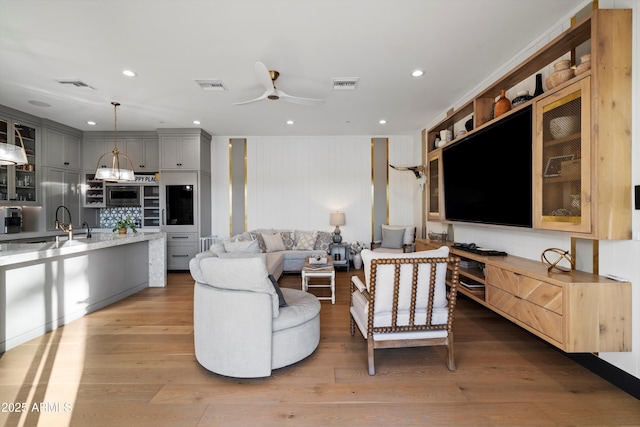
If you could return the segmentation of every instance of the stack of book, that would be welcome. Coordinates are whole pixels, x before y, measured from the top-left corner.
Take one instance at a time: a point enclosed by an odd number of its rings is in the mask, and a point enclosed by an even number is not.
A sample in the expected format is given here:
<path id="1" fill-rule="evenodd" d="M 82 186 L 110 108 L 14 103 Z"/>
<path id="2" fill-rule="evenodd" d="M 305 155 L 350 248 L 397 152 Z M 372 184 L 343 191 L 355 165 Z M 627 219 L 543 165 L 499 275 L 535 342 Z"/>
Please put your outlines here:
<path id="1" fill-rule="evenodd" d="M 459 281 L 461 285 L 471 290 L 480 290 L 484 289 L 484 284 L 478 282 L 472 279 L 466 278 L 460 278 Z"/>
<path id="2" fill-rule="evenodd" d="M 474 260 L 468 259 L 461 259 L 460 263 L 460 267 L 463 268 L 479 268 L 480 264 L 479 262 Z"/>

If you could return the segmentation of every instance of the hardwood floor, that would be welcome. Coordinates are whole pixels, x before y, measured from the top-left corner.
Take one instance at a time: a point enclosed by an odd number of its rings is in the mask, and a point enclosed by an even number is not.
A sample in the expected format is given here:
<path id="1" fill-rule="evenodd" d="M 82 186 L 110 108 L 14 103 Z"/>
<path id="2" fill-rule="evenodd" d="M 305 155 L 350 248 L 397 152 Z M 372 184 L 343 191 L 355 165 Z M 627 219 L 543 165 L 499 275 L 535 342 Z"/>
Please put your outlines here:
<path id="1" fill-rule="evenodd" d="M 170 273 L 167 288 L 150 288 L 3 354 L 0 359 L 0 424 L 8 426 L 256 426 L 441 426 L 605 426 L 640 425 L 640 402 L 521 329 L 468 299 L 459 297 L 454 328 L 457 372 L 447 371 L 443 347 L 376 350 L 376 376 L 367 374 L 365 339 L 349 335 L 348 282 L 353 272 L 338 272 L 337 304 L 322 301 L 320 346 L 312 356 L 294 365 L 274 371 L 272 377 L 261 379 L 231 379 L 208 372 L 197 363 L 193 354 L 192 319 L 193 282 L 189 273 Z M 300 288 L 300 276 L 291 274 L 281 278 L 282 286 Z M 15 412 L 15 403 L 27 405 L 27 412 Z"/>

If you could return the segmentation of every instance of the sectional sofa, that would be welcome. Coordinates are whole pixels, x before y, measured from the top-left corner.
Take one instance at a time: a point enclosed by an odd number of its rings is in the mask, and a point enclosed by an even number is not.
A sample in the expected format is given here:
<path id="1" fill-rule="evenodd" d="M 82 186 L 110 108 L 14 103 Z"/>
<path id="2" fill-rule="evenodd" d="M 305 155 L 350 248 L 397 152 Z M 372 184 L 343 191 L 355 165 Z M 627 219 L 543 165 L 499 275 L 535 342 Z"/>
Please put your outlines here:
<path id="1" fill-rule="evenodd" d="M 311 256 L 325 255 L 329 253 L 332 240 L 332 233 L 324 231 L 285 230 L 271 229 L 258 229 L 239 234 L 212 244 L 208 250 L 196 256 L 201 257 L 217 256 L 221 258 L 244 258 L 261 257 L 265 260 L 269 274 L 274 276 L 277 281 L 284 272 L 300 272 L 303 268 L 306 257 Z"/>

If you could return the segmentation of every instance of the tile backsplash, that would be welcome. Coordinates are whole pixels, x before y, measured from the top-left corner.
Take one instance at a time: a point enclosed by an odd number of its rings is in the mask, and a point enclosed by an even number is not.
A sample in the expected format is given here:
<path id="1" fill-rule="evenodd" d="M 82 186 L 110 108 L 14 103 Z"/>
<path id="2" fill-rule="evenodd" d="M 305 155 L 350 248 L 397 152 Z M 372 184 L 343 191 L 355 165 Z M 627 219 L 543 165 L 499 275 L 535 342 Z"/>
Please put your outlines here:
<path id="1" fill-rule="evenodd" d="M 117 220 L 125 218 L 129 218 L 135 223 L 136 227 L 140 227 L 142 223 L 142 207 L 115 207 L 113 208 L 104 208 L 100 210 L 99 218 L 100 224 L 100 228 L 113 228 Z"/>

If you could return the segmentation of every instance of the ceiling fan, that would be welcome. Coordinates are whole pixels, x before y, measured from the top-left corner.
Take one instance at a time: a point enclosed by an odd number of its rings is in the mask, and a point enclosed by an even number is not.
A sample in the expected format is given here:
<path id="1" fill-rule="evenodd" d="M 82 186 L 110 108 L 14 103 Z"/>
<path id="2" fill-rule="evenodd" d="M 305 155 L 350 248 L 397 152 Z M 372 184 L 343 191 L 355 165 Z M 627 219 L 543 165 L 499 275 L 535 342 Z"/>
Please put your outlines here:
<path id="1" fill-rule="evenodd" d="M 254 69 L 259 80 L 266 90 L 260 97 L 251 100 L 235 103 L 233 105 L 240 105 L 262 100 L 265 99 L 276 100 L 281 99 L 287 102 L 300 105 L 309 106 L 314 106 L 323 103 L 324 101 L 320 99 L 315 99 L 292 96 L 275 87 L 275 82 L 279 76 L 279 72 L 274 70 L 268 70 L 264 64 L 260 62 L 256 62 Z"/>

